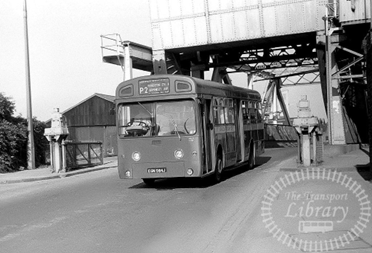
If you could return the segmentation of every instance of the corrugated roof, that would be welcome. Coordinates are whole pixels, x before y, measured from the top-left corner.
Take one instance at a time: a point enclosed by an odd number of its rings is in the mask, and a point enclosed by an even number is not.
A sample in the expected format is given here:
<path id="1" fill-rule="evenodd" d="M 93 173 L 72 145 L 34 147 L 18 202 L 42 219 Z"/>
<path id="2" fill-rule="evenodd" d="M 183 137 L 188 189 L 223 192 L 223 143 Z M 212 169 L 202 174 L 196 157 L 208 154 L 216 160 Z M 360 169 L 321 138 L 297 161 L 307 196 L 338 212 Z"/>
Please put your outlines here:
<path id="1" fill-rule="evenodd" d="M 83 100 L 77 104 L 73 106 L 62 112 L 62 114 L 64 114 L 74 108 L 85 102 L 90 99 L 96 96 L 106 100 L 110 102 L 114 103 L 115 97 L 116 96 L 106 95 L 107 94 L 94 93 L 94 94 L 87 98 Z"/>
<path id="2" fill-rule="evenodd" d="M 95 96 L 95 95 L 100 97 L 111 102 L 114 102 L 115 100 L 115 96 L 98 93 L 96 93 L 91 97 Z"/>
<path id="3" fill-rule="evenodd" d="M 64 114 L 74 108 L 78 106 L 92 98 L 96 96 L 113 103 L 115 102 L 115 96 L 104 94 L 98 93 L 94 93 L 94 94 L 83 100 L 60 113 L 63 114 Z M 46 121 L 44 122 L 47 123 L 51 121 L 51 119 L 50 119 Z"/>

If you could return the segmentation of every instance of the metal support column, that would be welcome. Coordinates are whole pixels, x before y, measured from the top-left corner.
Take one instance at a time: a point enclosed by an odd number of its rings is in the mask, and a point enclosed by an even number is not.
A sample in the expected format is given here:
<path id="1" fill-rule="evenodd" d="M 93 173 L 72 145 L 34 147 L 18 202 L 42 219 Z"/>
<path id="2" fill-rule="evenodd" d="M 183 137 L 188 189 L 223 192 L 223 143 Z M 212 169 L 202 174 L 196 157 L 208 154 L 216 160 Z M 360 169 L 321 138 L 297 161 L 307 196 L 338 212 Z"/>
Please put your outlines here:
<path id="1" fill-rule="evenodd" d="M 124 80 L 129 80 L 133 78 L 132 63 L 131 55 L 130 50 L 129 43 L 123 43 L 124 49 Z"/>
<path id="2" fill-rule="evenodd" d="M 370 4 L 370 13 L 371 17 L 370 22 L 370 29 L 367 35 L 364 40 L 364 51 L 366 62 L 367 87 L 367 109 L 369 125 L 368 129 L 369 137 L 369 156 L 370 158 L 369 173 L 372 174 L 372 162 L 371 164 L 372 158 L 372 148 L 371 150 L 372 144 L 372 4 Z"/>
<path id="3" fill-rule="evenodd" d="M 329 144 L 333 145 L 338 144 L 346 144 L 346 140 L 344 123 L 342 103 L 339 92 L 339 80 L 332 78 L 332 74 L 337 72 L 337 66 L 334 55 L 335 46 L 332 45 L 331 37 L 336 29 L 329 26 L 329 18 L 327 13 L 324 19 L 325 25 L 325 48 L 326 66 L 325 64 L 326 71 L 327 99 L 328 132 Z"/>
<path id="4" fill-rule="evenodd" d="M 165 50 L 153 50 L 153 68 L 154 74 L 167 74 L 166 58 L 165 54 Z"/>
<path id="5" fill-rule="evenodd" d="M 367 111 L 368 109 L 369 127 L 369 150 L 370 164 L 370 168 L 369 172 L 372 173 L 372 162 L 371 164 L 372 158 L 372 152 L 371 148 L 372 144 L 372 48 L 371 44 L 372 38 L 372 3 L 370 3 L 370 18 L 369 45 L 367 53 L 367 59 L 368 57 L 367 64 L 367 82 L 368 106 Z"/>

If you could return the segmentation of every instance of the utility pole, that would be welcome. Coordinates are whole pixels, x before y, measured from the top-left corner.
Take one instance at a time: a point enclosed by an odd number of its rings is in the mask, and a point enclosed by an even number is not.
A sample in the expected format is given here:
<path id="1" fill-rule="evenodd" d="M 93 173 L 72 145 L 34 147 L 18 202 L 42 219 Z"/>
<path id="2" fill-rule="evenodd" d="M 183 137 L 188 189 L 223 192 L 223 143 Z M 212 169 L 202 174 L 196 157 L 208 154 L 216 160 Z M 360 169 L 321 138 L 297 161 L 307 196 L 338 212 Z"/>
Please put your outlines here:
<path id="1" fill-rule="evenodd" d="M 26 80 L 26 89 L 27 105 L 28 135 L 28 169 L 35 169 L 35 154 L 34 141 L 33 128 L 32 109 L 31 92 L 30 69 L 29 53 L 28 36 L 27 12 L 27 5 L 26 0 L 24 0 L 24 6 L 23 10 L 24 16 L 24 28 L 25 44 L 25 48 Z"/>

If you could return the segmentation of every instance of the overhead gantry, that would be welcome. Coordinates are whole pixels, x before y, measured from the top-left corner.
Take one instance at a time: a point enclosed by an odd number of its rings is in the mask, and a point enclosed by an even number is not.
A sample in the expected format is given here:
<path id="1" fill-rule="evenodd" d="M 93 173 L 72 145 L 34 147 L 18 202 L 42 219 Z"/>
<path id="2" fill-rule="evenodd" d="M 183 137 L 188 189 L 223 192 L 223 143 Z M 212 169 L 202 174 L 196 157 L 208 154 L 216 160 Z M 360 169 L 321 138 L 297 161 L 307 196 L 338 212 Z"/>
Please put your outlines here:
<path id="1" fill-rule="evenodd" d="M 230 73 L 243 72 L 247 74 L 247 86 L 254 81 L 270 79 L 265 99 L 279 98 L 280 107 L 285 108 L 280 91 L 281 86 L 321 82 L 324 105 L 328 116 L 328 139 L 331 144 L 359 143 L 366 141 L 366 125 L 363 121 L 366 117 L 365 91 L 366 79 L 364 71 L 365 63 L 362 46 L 364 37 L 368 33 L 370 22 L 370 1 L 339 1 L 303 0 L 240 1 L 220 0 L 175 0 L 170 1 L 152 0 L 150 4 L 152 39 L 152 48 L 147 48 L 146 56 L 151 55 L 151 60 L 146 59 L 146 67 L 137 65 L 141 69 L 150 71 L 154 74 L 180 74 L 203 78 L 208 74 L 212 80 L 231 85 Z M 136 56 L 130 55 L 132 66 L 136 69 Z M 285 121 L 289 122 L 289 115 L 283 110 Z M 123 66 L 124 58 L 116 62 Z M 104 60 L 109 62 L 107 55 Z M 120 43 L 125 47 L 125 41 Z"/>

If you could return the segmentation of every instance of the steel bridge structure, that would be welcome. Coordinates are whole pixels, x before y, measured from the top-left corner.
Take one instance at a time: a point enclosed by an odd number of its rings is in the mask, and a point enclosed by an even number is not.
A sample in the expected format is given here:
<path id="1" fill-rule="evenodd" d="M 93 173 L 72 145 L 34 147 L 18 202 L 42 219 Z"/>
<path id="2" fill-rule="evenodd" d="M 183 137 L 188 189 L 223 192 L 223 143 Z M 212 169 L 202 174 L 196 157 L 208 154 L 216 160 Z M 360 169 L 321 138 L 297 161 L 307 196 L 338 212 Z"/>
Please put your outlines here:
<path id="1" fill-rule="evenodd" d="M 150 9 L 153 47 L 147 47 L 128 41 L 122 41 L 119 35 L 102 35 L 102 44 L 103 61 L 119 65 L 125 70 L 125 79 L 131 78 L 131 67 L 149 71 L 155 74 L 180 74 L 204 78 L 207 71 L 212 71 L 211 80 L 231 84 L 229 76 L 232 72 L 243 72 L 247 74 L 247 87 L 252 81 L 269 80 L 271 91 L 265 94 L 265 99 L 277 97 L 284 113 L 285 123 L 290 123 L 280 91 L 285 85 L 298 85 L 318 82 L 321 87 L 324 105 L 328 120 L 328 139 L 330 144 L 368 143 L 367 67 L 364 46 L 371 27 L 371 0 L 217 0 L 150 0 Z"/>

